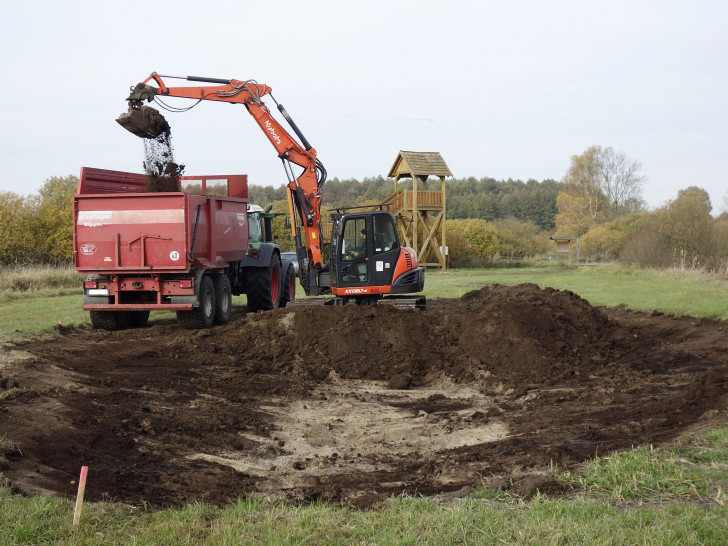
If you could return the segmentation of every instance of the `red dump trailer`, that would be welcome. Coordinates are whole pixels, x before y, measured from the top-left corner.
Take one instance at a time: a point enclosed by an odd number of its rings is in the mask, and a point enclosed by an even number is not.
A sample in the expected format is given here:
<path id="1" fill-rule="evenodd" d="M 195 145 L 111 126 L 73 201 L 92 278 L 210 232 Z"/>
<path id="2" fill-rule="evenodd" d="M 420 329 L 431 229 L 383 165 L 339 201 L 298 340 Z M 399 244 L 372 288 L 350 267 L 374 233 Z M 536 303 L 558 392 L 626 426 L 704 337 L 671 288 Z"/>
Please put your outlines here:
<path id="1" fill-rule="evenodd" d="M 150 193 L 146 192 L 146 175 L 83 167 L 74 201 L 74 265 L 79 272 L 85 273 L 83 308 L 89 311 L 95 328 L 115 329 L 146 324 L 151 310 L 175 310 L 181 326 L 189 328 L 202 328 L 229 322 L 233 294 L 247 294 L 249 307 L 253 310 L 268 309 L 284 304 L 294 296 L 284 292 L 282 279 L 293 271 L 293 263 L 284 263 L 286 275 L 281 273 L 280 251 L 275 243 L 261 240 L 260 212 L 251 211 L 246 175 L 202 176 L 185 176 L 181 178 L 179 192 Z"/>

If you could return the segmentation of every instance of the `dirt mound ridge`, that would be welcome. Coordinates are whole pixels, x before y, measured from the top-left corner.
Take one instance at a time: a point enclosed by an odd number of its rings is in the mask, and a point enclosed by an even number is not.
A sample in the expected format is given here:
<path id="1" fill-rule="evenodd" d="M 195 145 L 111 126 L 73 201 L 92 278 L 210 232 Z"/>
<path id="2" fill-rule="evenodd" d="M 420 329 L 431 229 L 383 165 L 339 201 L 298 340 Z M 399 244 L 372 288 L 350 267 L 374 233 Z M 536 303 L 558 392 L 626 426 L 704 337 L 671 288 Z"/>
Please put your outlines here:
<path id="1" fill-rule="evenodd" d="M 389 307 L 323 306 L 300 307 L 250 315 L 225 327 L 204 332 L 195 337 L 176 335 L 168 343 L 173 355 L 189 354 L 192 345 L 230 357 L 246 371 L 260 373 L 283 373 L 303 380 L 322 380 L 332 372 L 345 379 L 383 380 L 414 387 L 430 385 L 444 377 L 456 383 L 477 383 L 486 392 L 499 385 L 506 390 L 521 390 L 532 382 L 551 383 L 589 368 L 602 365 L 621 349 L 614 338 L 620 327 L 577 295 L 527 284 L 514 287 L 494 285 L 463 295 L 460 313 L 438 310 L 437 302 L 431 303 L 432 311 L 402 310 Z"/>

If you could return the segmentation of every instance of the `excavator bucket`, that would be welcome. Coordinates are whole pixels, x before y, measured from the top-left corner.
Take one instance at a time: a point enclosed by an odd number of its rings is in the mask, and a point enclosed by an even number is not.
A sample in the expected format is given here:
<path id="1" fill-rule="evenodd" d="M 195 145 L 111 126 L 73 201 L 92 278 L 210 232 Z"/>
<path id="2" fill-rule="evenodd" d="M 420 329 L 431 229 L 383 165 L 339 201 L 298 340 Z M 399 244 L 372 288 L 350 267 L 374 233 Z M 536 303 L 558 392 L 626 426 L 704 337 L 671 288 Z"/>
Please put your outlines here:
<path id="1" fill-rule="evenodd" d="M 130 105 L 128 111 L 120 115 L 116 120 L 124 128 L 135 135 L 141 138 L 153 139 L 170 132 L 170 126 L 161 113 L 156 109 L 146 106 L 142 106 L 139 108 L 134 108 Z"/>

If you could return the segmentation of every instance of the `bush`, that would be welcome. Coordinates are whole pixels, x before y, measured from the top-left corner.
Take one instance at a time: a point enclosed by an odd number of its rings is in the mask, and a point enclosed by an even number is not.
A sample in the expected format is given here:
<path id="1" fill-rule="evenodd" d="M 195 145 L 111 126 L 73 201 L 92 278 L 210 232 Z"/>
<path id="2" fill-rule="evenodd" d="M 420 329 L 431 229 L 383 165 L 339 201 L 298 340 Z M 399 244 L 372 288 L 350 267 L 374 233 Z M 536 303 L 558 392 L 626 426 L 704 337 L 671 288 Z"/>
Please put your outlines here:
<path id="1" fill-rule="evenodd" d="M 462 233 L 455 231 L 448 231 L 447 236 L 447 240 L 449 264 L 452 267 L 476 267 L 479 254 L 477 247 L 468 240 Z"/>
<path id="2" fill-rule="evenodd" d="M 587 233 L 580 238 L 580 255 L 594 259 L 614 260 L 618 258 L 626 242 L 640 230 L 646 214 L 641 212 L 617 218 L 611 222 L 592 226 Z"/>
<path id="3" fill-rule="evenodd" d="M 537 224 L 531 221 L 524 221 L 511 217 L 494 221 L 494 225 L 497 237 L 500 242 L 500 247 L 499 252 L 502 257 L 519 258 L 538 255 L 547 253 L 550 248 L 549 236 L 542 232 Z"/>
<path id="4" fill-rule="evenodd" d="M 450 264 L 454 267 L 474 267 L 479 265 L 483 256 L 494 256 L 498 254 L 500 248 L 500 244 L 494 225 L 484 220 L 476 219 L 470 219 L 464 220 L 447 220 L 447 244 L 449 248 Z"/>
<path id="5" fill-rule="evenodd" d="M 678 198 L 645 217 L 634 236 L 624 245 L 619 257 L 623 261 L 645 267 L 696 269 L 712 272 L 725 271 L 728 252 L 728 222 L 721 218 L 714 219 L 710 215 L 711 206 L 704 192 L 698 188 L 690 188 L 680 192 Z"/>

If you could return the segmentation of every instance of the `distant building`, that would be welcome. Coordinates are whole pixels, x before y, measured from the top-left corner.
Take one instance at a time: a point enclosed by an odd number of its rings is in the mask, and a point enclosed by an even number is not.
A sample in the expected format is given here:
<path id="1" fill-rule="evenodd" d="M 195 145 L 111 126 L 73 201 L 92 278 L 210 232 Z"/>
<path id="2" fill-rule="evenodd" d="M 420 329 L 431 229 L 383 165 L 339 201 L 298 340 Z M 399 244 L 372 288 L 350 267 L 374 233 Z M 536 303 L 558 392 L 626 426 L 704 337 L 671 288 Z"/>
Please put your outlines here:
<path id="1" fill-rule="evenodd" d="M 569 259 L 571 255 L 570 251 L 571 247 L 571 242 L 577 239 L 572 236 L 551 236 L 550 239 L 554 241 L 556 246 L 556 257 L 561 258 L 565 258 Z"/>

